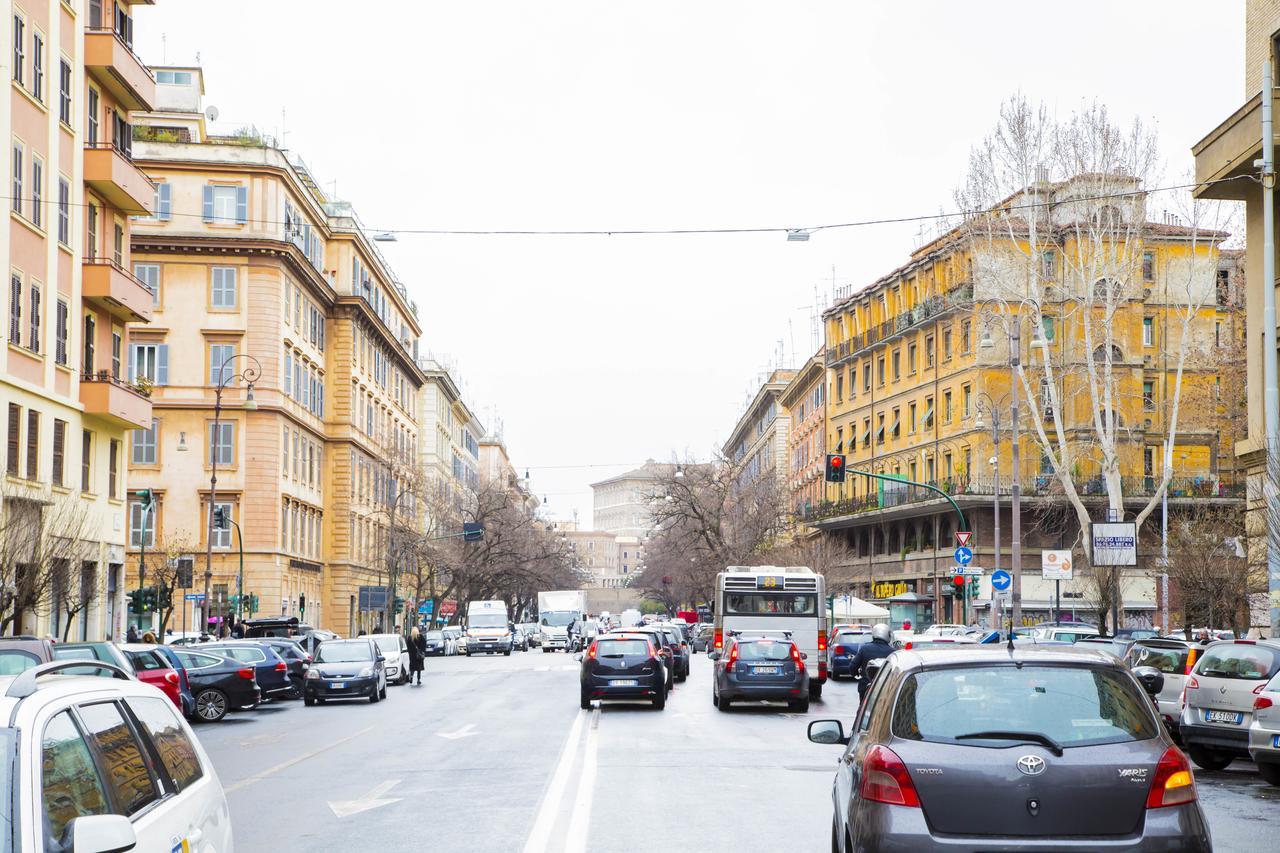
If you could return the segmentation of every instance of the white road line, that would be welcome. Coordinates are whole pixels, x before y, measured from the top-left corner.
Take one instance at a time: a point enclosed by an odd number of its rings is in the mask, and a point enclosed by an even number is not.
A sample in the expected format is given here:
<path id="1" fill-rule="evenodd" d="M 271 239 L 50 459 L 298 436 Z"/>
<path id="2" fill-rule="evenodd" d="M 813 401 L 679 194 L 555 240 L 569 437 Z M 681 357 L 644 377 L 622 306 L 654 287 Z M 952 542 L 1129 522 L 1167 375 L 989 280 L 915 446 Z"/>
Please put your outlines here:
<path id="1" fill-rule="evenodd" d="M 578 787 L 564 847 L 564 853 L 585 853 L 592 806 L 597 765 L 599 710 L 598 706 L 591 713 L 591 723 L 587 731 L 582 769 L 578 782 Z"/>
<path id="2" fill-rule="evenodd" d="M 371 726 L 366 728 L 307 753 L 295 757 L 223 788 L 225 794 L 230 794 L 255 782 L 262 780 L 279 772 L 357 738 L 372 731 L 375 727 Z"/>
<path id="3" fill-rule="evenodd" d="M 545 853 L 559 810 L 571 769 L 575 761 L 583 723 L 589 713 L 581 709 L 575 719 L 561 752 L 550 783 L 540 804 L 535 822 L 523 848 L 523 853 Z"/>

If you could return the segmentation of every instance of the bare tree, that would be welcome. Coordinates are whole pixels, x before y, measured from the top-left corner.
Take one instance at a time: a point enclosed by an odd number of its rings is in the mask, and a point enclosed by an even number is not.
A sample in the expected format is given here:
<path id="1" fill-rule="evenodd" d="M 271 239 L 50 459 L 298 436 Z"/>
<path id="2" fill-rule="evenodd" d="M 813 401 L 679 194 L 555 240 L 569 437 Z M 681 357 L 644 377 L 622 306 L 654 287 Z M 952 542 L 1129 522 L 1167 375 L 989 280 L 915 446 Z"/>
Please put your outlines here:
<path id="1" fill-rule="evenodd" d="M 0 499 L 0 634 L 36 630 L 30 619 L 41 613 L 62 613 L 65 599 L 81 596 L 70 579 L 95 552 L 98 531 L 90 505 L 72 496 L 20 487 L 7 488 Z M 73 616 L 87 605 L 74 604 Z"/>
<path id="2" fill-rule="evenodd" d="M 1241 637 L 1249 626 L 1249 594 L 1258 590 L 1251 586 L 1244 546 L 1244 516 L 1235 507 L 1195 505 L 1179 513 L 1169 527 L 1169 557 L 1167 568 L 1171 585 L 1181 594 L 1181 612 L 1171 614 L 1172 621 L 1187 631 L 1194 627 L 1231 627 Z"/>

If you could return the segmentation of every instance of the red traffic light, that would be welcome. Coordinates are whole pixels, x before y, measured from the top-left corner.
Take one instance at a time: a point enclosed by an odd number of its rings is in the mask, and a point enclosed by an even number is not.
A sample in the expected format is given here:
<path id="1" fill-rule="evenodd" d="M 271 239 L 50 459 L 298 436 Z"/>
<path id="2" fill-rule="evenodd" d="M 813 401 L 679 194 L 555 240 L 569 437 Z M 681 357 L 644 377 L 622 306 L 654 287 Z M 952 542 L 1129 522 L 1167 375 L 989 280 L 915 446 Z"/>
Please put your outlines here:
<path id="1" fill-rule="evenodd" d="M 960 588 L 964 587 L 967 581 L 965 576 L 961 575 L 954 575 L 953 578 L 953 583 L 956 587 Z"/>
<path id="2" fill-rule="evenodd" d="M 844 463 L 844 458 L 839 455 L 833 455 L 830 463 L 833 468 L 837 468 L 841 467 Z"/>

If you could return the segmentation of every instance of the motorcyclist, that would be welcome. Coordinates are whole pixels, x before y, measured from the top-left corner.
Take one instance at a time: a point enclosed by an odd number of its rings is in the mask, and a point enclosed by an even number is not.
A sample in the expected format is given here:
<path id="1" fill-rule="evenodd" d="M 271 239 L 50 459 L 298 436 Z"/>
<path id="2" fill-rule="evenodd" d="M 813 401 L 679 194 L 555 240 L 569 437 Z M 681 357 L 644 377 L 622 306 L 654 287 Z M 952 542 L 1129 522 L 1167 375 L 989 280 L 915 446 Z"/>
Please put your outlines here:
<path id="1" fill-rule="evenodd" d="M 866 665 L 871 660 L 886 658 L 894 651 L 891 642 L 891 636 L 888 626 L 884 624 L 875 624 L 871 630 L 872 638 L 869 642 L 861 644 L 851 663 L 851 670 L 858 679 L 858 688 L 860 700 L 864 697 L 870 685 L 870 679 Z"/>

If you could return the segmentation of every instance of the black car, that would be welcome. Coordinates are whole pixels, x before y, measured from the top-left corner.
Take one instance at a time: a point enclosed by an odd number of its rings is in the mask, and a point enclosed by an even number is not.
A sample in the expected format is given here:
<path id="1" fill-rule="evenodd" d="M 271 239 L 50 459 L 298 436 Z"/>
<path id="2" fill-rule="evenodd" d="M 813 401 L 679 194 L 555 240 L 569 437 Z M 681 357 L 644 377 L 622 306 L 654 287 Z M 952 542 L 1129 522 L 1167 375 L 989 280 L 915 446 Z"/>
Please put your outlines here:
<path id="1" fill-rule="evenodd" d="M 312 659 L 312 655 L 301 646 L 297 638 L 262 638 L 255 641 L 270 646 L 285 662 L 288 668 L 288 675 L 294 689 L 293 694 L 294 698 L 302 696 L 306 671 Z"/>
<path id="2" fill-rule="evenodd" d="M 663 658 L 668 692 L 673 688 L 681 656 L 679 645 L 667 632 L 656 626 L 642 626 L 629 629 L 619 629 L 610 633 L 637 634 L 644 634 L 649 636 L 659 655 Z"/>
<path id="3" fill-rule="evenodd" d="M 172 650 L 184 668 L 194 700 L 193 719 L 204 722 L 215 722 L 221 720 L 231 708 L 250 708 L 261 702 L 261 692 L 257 684 L 254 668 L 242 662 L 205 651 L 179 647 Z"/>
<path id="4" fill-rule="evenodd" d="M 678 681 L 684 682 L 690 673 L 692 653 L 691 645 L 685 636 L 684 630 L 678 624 L 669 624 L 660 626 L 667 634 L 672 646 L 675 658 L 675 669 L 674 678 Z"/>
<path id="5" fill-rule="evenodd" d="M 289 665 L 271 646 L 260 640 L 237 640 L 203 644 L 191 647 L 195 650 L 206 651 L 242 662 L 254 668 L 257 682 L 264 696 L 280 698 L 296 698 L 294 685 L 289 676 Z"/>
<path id="6" fill-rule="evenodd" d="M 594 699 L 612 700 L 617 699 L 650 700 L 659 711 L 665 707 L 668 680 L 663 660 L 649 634 L 635 632 L 605 634 L 594 640 L 580 657 L 582 662 L 580 678 L 580 707 L 587 710 Z"/>
<path id="7" fill-rule="evenodd" d="M 809 707 L 809 676 L 805 662 L 806 656 L 792 640 L 767 637 L 735 636 L 730 639 L 723 655 L 713 651 L 710 656 L 716 661 L 713 683 L 713 704 L 721 711 L 729 711 L 734 700 L 753 700 L 786 701 L 791 711 L 806 712 Z"/>
<path id="8" fill-rule="evenodd" d="M 707 624 L 700 624 L 695 627 L 691 643 L 691 648 L 694 653 L 705 652 L 709 650 L 712 646 L 714 631 L 713 625 Z"/>
<path id="9" fill-rule="evenodd" d="M 307 706 L 322 704 L 328 699 L 367 697 L 372 704 L 386 697 L 386 681 L 384 660 L 374 641 L 362 637 L 348 640 L 332 640 L 321 643 L 308 670 L 304 690 L 304 701 Z"/>
<path id="10" fill-rule="evenodd" d="M 437 630 L 431 630 L 424 633 L 426 652 L 427 656 L 445 656 L 447 653 L 447 643 L 443 631 Z"/>

